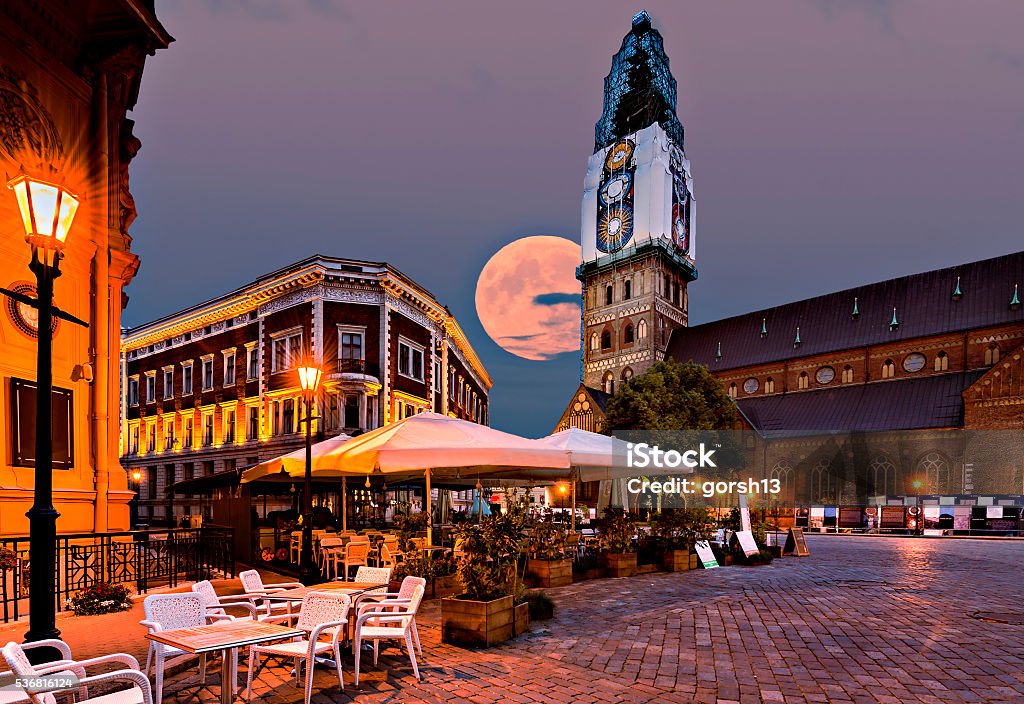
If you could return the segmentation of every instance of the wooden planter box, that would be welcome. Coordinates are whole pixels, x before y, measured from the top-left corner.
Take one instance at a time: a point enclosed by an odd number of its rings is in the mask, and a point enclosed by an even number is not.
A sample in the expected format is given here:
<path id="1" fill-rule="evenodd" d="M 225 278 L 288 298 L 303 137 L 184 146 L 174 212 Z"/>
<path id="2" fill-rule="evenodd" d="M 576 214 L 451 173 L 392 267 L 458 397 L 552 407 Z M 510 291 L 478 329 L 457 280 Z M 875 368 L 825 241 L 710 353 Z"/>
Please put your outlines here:
<path id="1" fill-rule="evenodd" d="M 458 594 L 463 593 L 463 586 L 459 577 L 457 574 L 436 577 L 431 580 L 432 598 L 441 599 Z"/>
<path id="2" fill-rule="evenodd" d="M 514 617 L 513 600 L 511 595 L 487 602 L 473 601 L 449 597 L 441 600 L 442 641 L 446 643 L 489 647 L 509 639 L 513 636 Z"/>
<path id="3" fill-rule="evenodd" d="M 605 553 L 605 564 L 608 577 L 631 577 L 637 573 L 637 555 L 634 553 L 626 553 L 622 554 L 614 553 Z"/>
<path id="4" fill-rule="evenodd" d="M 529 602 L 524 602 L 513 607 L 513 637 L 519 636 L 529 631 L 530 616 L 529 615 Z"/>
<path id="5" fill-rule="evenodd" d="M 699 569 L 702 565 L 699 556 L 695 553 L 691 553 L 689 556 L 689 569 L 692 570 Z"/>
<path id="6" fill-rule="evenodd" d="M 527 566 L 527 574 L 537 580 L 539 586 L 543 588 L 557 587 L 570 585 L 573 580 L 572 561 L 569 557 L 555 560 L 539 559 L 529 559 Z"/>
<path id="7" fill-rule="evenodd" d="M 663 564 L 665 570 L 671 572 L 677 572 L 688 571 L 691 567 L 691 553 L 687 550 L 669 550 L 664 553 Z"/>
<path id="8" fill-rule="evenodd" d="M 581 569 L 573 570 L 573 583 L 602 578 L 605 576 L 605 568 L 601 566 L 587 569 Z"/>

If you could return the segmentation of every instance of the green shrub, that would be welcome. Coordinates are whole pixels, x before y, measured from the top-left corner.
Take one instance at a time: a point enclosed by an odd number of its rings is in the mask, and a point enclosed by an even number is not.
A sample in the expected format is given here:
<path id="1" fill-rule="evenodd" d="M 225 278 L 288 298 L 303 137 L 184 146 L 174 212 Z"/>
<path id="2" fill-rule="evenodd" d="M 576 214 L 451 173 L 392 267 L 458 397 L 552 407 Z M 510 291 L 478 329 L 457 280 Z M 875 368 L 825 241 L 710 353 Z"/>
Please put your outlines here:
<path id="1" fill-rule="evenodd" d="M 602 518 L 598 523 L 603 549 L 610 553 L 616 554 L 633 553 L 636 549 L 633 539 L 635 531 L 635 525 L 632 517 L 620 508 L 607 507 Z"/>
<path id="2" fill-rule="evenodd" d="M 555 605 L 552 599 L 543 590 L 527 593 L 525 598 L 529 606 L 530 620 L 545 620 L 553 617 Z"/>
<path id="3" fill-rule="evenodd" d="M 76 594 L 68 603 L 69 608 L 78 616 L 97 615 L 125 611 L 132 608 L 131 593 L 128 587 L 122 584 L 110 584 L 102 582 L 90 586 Z"/>

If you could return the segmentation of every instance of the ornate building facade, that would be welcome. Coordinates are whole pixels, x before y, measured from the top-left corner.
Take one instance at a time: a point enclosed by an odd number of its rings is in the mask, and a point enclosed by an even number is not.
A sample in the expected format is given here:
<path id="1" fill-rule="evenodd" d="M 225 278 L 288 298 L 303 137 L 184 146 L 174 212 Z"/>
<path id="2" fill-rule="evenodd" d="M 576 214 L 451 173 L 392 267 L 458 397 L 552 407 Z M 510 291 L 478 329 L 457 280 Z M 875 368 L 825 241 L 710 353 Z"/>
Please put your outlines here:
<path id="1" fill-rule="evenodd" d="M 173 484 L 240 469 L 302 447 L 304 435 L 298 420 L 306 415 L 295 367 L 309 359 L 324 370 L 314 412 L 317 437 L 358 433 L 427 410 L 486 424 L 489 418 L 488 395 L 493 382 L 454 317 L 430 293 L 389 264 L 315 256 L 262 277 L 227 294 L 127 331 L 121 345 L 123 380 L 122 464 L 139 475 L 140 521 L 167 522 L 169 513 L 195 515 L 204 511 L 199 499 L 174 495 Z"/>
<path id="2" fill-rule="evenodd" d="M 155 17 L 153 0 L 102 0 L 95 2 L 48 3 L 12 0 L 0 4 L 0 168 L 5 182 L 21 174 L 61 183 L 81 199 L 66 245 L 61 276 L 55 284 L 56 305 L 90 324 L 87 329 L 59 321 L 53 339 L 55 469 L 53 483 L 60 532 L 103 531 L 128 528 L 130 491 L 118 458 L 119 332 L 125 289 L 140 264 L 131 249 L 129 230 L 136 213 L 128 179 L 129 164 L 141 146 L 126 115 L 136 102 L 146 58 L 173 40 Z M 25 512 L 32 504 L 34 424 L 27 404 L 34 405 L 37 338 L 34 310 L 5 298 L 0 316 L 0 420 L 5 430 L 0 436 L 0 535 L 25 534 L 29 530 Z M 0 286 L 32 297 L 36 291 L 28 267 L 30 253 L 13 193 L 4 187 L 0 192 Z"/>

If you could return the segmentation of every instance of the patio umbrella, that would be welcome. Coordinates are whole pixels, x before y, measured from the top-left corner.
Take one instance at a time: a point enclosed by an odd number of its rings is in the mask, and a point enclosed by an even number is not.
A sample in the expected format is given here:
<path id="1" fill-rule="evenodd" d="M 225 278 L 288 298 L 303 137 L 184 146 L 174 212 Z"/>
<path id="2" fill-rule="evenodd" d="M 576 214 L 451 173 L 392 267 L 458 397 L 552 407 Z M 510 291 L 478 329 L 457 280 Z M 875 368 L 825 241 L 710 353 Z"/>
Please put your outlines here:
<path id="1" fill-rule="evenodd" d="M 431 412 L 424 412 L 371 431 L 340 445 L 330 453 L 320 457 L 316 466 L 343 468 L 346 474 L 377 473 L 410 477 L 423 475 L 425 479 L 425 508 L 431 517 L 431 475 L 455 478 L 512 472 L 511 476 L 540 469 L 560 470 L 564 475 L 569 468 L 569 456 L 561 449 L 474 423 Z M 428 543 L 432 537 L 432 521 L 428 521 Z"/>
<path id="2" fill-rule="evenodd" d="M 277 480 L 288 481 L 305 476 L 305 447 L 257 464 L 241 473 L 240 484 L 260 480 Z M 336 466 L 327 466 L 320 462 L 322 458 L 329 455 L 346 443 L 352 440 L 350 436 L 343 434 L 312 444 L 312 470 L 315 478 L 319 479 L 349 476 L 356 474 L 367 474 L 370 472 L 343 472 Z"/>

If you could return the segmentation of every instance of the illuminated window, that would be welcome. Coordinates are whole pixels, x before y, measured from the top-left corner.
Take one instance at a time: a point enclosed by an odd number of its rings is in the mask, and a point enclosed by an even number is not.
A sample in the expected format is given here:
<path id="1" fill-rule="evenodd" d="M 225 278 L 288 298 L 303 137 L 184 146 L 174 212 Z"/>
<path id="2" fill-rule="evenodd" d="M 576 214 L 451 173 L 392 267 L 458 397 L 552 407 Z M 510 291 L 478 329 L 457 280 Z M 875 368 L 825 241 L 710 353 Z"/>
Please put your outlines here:
<path id="1" fill-rule="evenodd" d="M 295 368 L 301 361 L 303 350 L 302 333 L 301 329 L 294 329 L 275 334 L 272 338 L 272 373 L 283 372 Z"/>
<path id="2" fill-rule="evenodd" d="M 881 375 L 883 379 L 893 378 L 895 375 L 895 365 L 892 359 L 888 359 L 883 363 L 881 371 Z"/>
<path id="3" fill-rule="evenodd" d="M 809 388 L 809 375 L 805 372 L 801 372 L 798 378 L 798 389 L 805 389 Z"/>
<path id="4" fill-rule="evenodd" d="M 612 394 L 614 393 L 614 375 L 610 371 L 605 373 L 602 386 L 605 393 Z"/>
<path id="5" fill-rule="evenodd" d="M 842 371 L 841 376 L 841 383 L 852 383 L 854 380 L 854 370 L 850 365 L 846 365 Z"/>
<path id="6" fill-rule="evenodd" d="M 637 337 L 640 341 L 646 339 L 648 334 L 648 326 L 645 320 L 641 320 L 637 322 L 636 333 Z"/>
<path id="7" fill-rule="evenodd" d="M 732 398 L 736 398 L 738 393 L 737 387 L 736 383 L 731 383 L 728 388 L 728 395 Z"/>
<path id="8" fill-rule="evenodd" d="M 934 360 L 934 371 L 944 371 L 948 370 L 948 365 L 949 361 L 948 356 L 945 352 L 939 352 L 936 356 Z"/>
<path id="9" fill-rule="evenodd" d="M 775 383 L 773 377 L 768 376 L 766 380 L 764 386 L 764 393 L 769 394 L 775 392 Z"/>
<path id="10" fill-rule="evenodd" d="M 1000 348 L 994 342 L 986 349 L 985 356 L 985 365 L 990 366 L 996 364 L 1000 358 Z"/>

